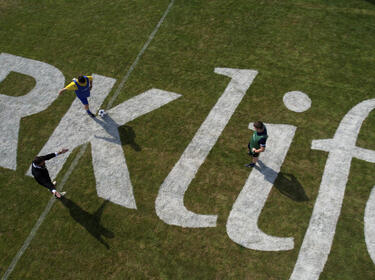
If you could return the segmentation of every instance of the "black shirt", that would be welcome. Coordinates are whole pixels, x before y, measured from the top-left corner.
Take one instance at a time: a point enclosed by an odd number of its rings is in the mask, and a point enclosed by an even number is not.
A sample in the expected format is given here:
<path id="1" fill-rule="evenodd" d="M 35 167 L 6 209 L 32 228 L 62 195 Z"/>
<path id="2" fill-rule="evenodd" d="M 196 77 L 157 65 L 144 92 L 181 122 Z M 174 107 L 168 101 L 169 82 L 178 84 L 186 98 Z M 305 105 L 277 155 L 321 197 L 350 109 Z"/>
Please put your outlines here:
<path id="1" fill-rule="evenodd" d="M 47 188 L 51 191 L 55 189 L 55 187 L 52 182 L 47 169 L 45 166 L 41 166 L 37 165 L 33 160 L 32 167 L 32 174 L 37 182 L 41 185 Z M 41 156 L 42 160 L 46 161 L 54 157 L 56 157 L 57 153 L 53 153 L 43 156 Z"/>

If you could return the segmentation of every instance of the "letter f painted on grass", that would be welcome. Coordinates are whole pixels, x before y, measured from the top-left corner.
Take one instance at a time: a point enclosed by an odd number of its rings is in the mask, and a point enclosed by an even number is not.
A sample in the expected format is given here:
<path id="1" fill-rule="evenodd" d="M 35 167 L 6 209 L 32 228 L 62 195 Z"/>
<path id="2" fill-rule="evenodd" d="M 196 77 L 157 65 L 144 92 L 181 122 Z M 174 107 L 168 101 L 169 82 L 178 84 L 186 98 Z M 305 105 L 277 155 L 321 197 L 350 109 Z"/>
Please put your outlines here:
<path id="1" fill-rule="evenodd" d="M 49 170 L 52 178 L 56 177 L 62 168 L 72 150 L 81 145 L 87 143 L 91 143 L 92 160 L 98 196 L 128 208 L 136 209 L 136 203 L 133 193 L 133 189 L 120 138 L 118 127 L 123 125 L 168 103 L 180 97 L 182 95 L 157 89 L 151 89 L 124 102 L 109 110 L 107 116 L 103 118 L 91 118 L 82 110 L 82 106 L 78 99 L 75 99 L 67 113 L 64 116 L 50 138 L 40 152 L 42 154 L 53 151 L 58 147 L 68 147 L 71 151 L 56 158 L 53 165 L 49 166 Z M 90 99 L 90 107 L 94 112 L 97 111 L 115 83 L 115 79 L 93 74 L 94 86 Z M 30 169 L 27 174 L 30 175 Z"/>
<path id="2" fill-rule="evenodd" d="M 333 139 L 314 140 L 312 143 L 312 149 L 329 152 L 322 179 L 319 192 L 305 237 L 303 241 L 295 267 L 290 279 L 297 280 L 303 279 L 310 280 L 314 280 L 318 279 L 320 274 L 323 270 L 330 251 L 342 205 L 350 169 L 351 161 L 353 157 L 370 162 L 375 163 L 375 151 L 361 148 L 356 146 L 357 138 L 362 124 L 369 114 L 375 107 L 375 99 L 369 99 L 358 104 L 354 107 L 345 115 L 336 131 Z"/>

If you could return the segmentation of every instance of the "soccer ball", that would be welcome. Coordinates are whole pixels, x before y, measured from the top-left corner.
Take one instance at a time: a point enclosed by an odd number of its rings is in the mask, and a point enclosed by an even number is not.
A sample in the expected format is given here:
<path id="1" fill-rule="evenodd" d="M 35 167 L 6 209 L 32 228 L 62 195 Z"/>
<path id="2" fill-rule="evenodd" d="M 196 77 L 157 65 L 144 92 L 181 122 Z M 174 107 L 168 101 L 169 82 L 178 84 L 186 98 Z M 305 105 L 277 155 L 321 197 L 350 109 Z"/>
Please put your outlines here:
<path id="1" fill-rule="evenodd" d="M 105 110 L 101 109 L 101 111 L 100 109 L 98 113 L 100 117 L 104 117 L 107 113 L 106 114 Z"/>

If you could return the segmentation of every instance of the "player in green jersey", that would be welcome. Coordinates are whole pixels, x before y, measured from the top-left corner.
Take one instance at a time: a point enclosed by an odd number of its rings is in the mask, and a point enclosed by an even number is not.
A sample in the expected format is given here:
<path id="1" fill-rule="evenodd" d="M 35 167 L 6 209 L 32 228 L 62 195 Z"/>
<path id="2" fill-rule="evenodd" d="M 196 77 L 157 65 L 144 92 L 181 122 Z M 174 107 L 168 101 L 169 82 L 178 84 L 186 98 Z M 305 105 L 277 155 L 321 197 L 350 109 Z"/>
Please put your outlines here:
<path id="1" fill-rule="evenodd" d="M 258 160 L 259 154 L 260 153 L 265 151 L 267 138 L 268 138 L 267 131 L 267 130 L 264 124 L 260 121 L 256 121 L 254 124 L 254 128 L 255 130 L 249 142 L 248 147 L 248 154 L 253 157 L 252 158 L 252 162 L 244 166 L 251 168 L 254 167 Z"/>

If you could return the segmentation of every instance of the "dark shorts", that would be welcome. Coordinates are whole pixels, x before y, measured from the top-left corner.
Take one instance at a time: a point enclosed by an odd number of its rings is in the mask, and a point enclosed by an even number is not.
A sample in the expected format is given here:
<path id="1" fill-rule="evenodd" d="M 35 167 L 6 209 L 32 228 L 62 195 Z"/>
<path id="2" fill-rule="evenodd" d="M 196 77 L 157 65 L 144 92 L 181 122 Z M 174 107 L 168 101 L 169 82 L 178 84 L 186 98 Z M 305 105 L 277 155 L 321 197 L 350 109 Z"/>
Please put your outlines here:
<path id="1" fill-rule="evenodd" d="M 80 95 L 76 94 L 77 98 L 81 101 L 83 105 L 88 105 L 88 99 L 87 99 L 90 95 L 91 94 Z"/>
<path id="2" fill-rule="evenodd" d="M 249 152 L 249 156 L 256 157 L 254 158 L 259 157 L 259 153 Z"/>
<path id="3" fill-rule="evenodd" d="M 87 97 L 83 97 L 77 96 L 77 98 L 81 101 L 83 105 L 88 105 L 88 101 Z"/>

